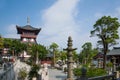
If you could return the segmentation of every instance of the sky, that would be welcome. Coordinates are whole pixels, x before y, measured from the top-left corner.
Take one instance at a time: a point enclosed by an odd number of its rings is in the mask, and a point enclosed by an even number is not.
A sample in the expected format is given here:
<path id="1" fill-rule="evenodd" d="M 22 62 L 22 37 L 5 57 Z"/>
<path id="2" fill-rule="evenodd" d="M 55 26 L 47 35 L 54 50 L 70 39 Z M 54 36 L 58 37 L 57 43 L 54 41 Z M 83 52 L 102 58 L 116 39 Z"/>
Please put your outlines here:
<path id="1" fill-rule="evenodd" d="M 97 20 L 103 16 L 107 16 L 116 17 L 120 20 L 120 0 L 0 0 L 0 33 L 3 37 L 10 38 L 20 38 L 20 35 L 17 34 L 16 25 L 23 26 L 27 25 L 27 17 L 31 18 L 30 19 L 30 25 L 36 28 L 42 28 L 37 38 L 37 42 L 40 44 L 47 46 L 48 46 L 54 42 L 58 44 L 60 49 L 66 48 L 67 46 L 67 41 L 69 36 L 71 36 L 73 40 L 73 48 L 78 48 L 79 53 L 82 45 L 87 42 L 91 42 L 94 48 L 96 45 L 98 38 L 96 37 L 90 37 L 90 31 L 93 30 L 93 26 Z M 119 30 L 119 36 L 120 34 L 120 28 Z M 120 42 L 120 39 L 117 41 Z"/>

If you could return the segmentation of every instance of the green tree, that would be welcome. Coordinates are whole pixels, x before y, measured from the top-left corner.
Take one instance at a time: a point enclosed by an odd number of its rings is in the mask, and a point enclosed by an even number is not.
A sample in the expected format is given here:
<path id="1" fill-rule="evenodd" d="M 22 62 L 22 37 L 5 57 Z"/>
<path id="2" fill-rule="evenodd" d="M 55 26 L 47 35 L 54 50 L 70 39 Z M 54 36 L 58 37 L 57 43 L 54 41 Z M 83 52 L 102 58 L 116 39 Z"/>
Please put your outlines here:
<path id="1" fill-rule="evenodd" d="M 103 67 L 105 70 L 106 66 L 106 55 L 108 51 L 108 48 L 111 46 L 116 44 L 116 39 L 119 39 L 118 30 L 118 29 L 120 25 L 119 21 L 118 23 L 118 18 L 113 18 L 109 16 L 103 16 L 102 18 L 98 19 L 94 25 L 94 27 L 92 28 L 94 28 L 91 32 L 91 36 L 95 36 L 94 35 L 98 37 L 100 40 L 98 42 L 99 45 L 103 45 L 104 58 L 103 61 Z"/>
<path id="2" fill-rule="evenodd" d="M 2 52 L 2 50 L 4 47 L 3 39 L 1 35 L 0 36 L 0 55 Z"/>
<path id="3" fill-rule="evenodd" d="M 87 43 L 83 44 L 82 48 L 83 48 L 79 55 L 79 61 L 84 64 L 91 63 L 91 61 L 93 58 L 98 52 L 98 50 L 94 48 L 92 48 L 92 44 L 89 42 L 85 42 Z"/>
<path id="4" fill-rule="evenodd" d="M 3 45 L 3 39 L 1 35 L 0 36 L 0 48 L 1 50 L 4 46 Z"/>
<path id="5" fill-rule="evenodd" d="M 48 52 L 45 46 L 44 46 L 40 44 L 33 44 L 30 46 L 29 46 L 28 50 L 29 48 L 28 52 L 31 56 L 31 60 L 34 65 L 35 61 L 37 61 L 37 58 L 39 62 L 40 59 L 44 59 L 46 56 L 46 55 Z"/>
<path id="6" fill-rule="evenodd" d="M 78 62 L 78 57 L 79 57 L 76 51 L 73 51 L 73 58 L 74 62 Z"/>
<path id="7" fill-rule="evenodd" d="M 55 66 L 56 60 L 55 62 L 56 58 L 55 60 L 56 56 L 57 55 L 55 55 L 58 47 L 60 47 L 56 44 L 58 43 L 53 43 L 50 45 L 50 49 L 52 49 L 53 53 L 53 66 Z"/>
<path id="8" fill-rule="evenodd" d="M 92 44 L 90 42 L 86 42 L 86 43 L 82 45 L 82 49 L 83 47 L 81 54 L 80 52 L 81 59 L 82 57 L 82 61 L 85 65 L 88 61 L 89 62 L 90 57 L 92 50 Z"/>
<path id="9" fill-rule="evenodd" d="M 67 58 L 67 54 L 66 51 L 60 51 L 60 61 L 61 59 L 63 63 Z"/>
<path id="10" fill-rule="evenodd" d="M 14 56 L 18 56 L 21 52 L 27 50 L 27 44 L 19 42 L 21 41 L 19 40 L 7 38 L 4 38 L 4 46 L 5 48 L 9 48 L 8 54 L 9 53 L 10 53 Z"/>

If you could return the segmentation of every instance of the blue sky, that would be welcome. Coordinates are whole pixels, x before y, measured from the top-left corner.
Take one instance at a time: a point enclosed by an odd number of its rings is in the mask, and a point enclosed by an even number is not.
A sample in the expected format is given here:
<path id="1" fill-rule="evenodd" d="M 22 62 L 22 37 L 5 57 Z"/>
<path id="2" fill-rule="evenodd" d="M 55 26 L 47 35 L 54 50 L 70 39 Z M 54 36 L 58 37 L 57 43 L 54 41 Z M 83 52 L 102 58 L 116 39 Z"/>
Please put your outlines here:
<path id="1" fill-rule="evenodd" d="M 99 40 L 95 37 L 92 38 L 88 36 L 90 36 L 90 32 L 93 28 L 94 23 L 95 25 L 96 20 L 100 18 L 105 15 L 107 16 L 109 15 L 113 17 L 116 17 L 120 19 L 120 0 L 0 0 L 0 33 L 3 37 L 18 38 L 21 36 L 17 35 L 16 26 L 16 25 L 23 26 L 27 24 L 27 18 L 29 15 L 30 19 L 30 25 L 37 28 L 42 28 L 41 32 L 39 34 L 37 39 L 38 43 L 48 46 L 49 45 L 53 42 L 55 42 L 59 45 L 61 49 L 64 48 L 66 48 L 68 35 L 69 36 L 72 36 L 73 40 L 73 46 L 78 48 L 78 50 L 80 50 L 82 45 L 86 42 L 92 42 L 92 43 L 95 48 L 96 44 L 96 41 Z M 118 40 L 119 41 L 120 43 L 120 40 Z"/>

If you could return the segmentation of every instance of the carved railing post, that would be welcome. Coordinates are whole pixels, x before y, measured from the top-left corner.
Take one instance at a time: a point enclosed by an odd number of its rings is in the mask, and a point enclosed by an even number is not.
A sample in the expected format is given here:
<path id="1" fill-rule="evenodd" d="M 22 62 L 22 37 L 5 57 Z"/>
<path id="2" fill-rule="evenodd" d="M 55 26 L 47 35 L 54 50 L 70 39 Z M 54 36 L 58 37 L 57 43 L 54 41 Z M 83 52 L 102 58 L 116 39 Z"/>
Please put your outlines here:
<path id="1" fill-rule="evenodd" d="M 113 72 L 116 72 L 116 58 L 114 57 L 112 58 L 113 62 Z"/>
<path id="2" fill-rule="evenodd" d="M 63 49 L 67 51 L 67 61 L 68 59 L 67 64 L 67 80 L 73 80 L 73 61 L 74 63 L 72 56 L 73 55 L 72 52 L 78 48 L 74 48 L 73 50 L 72 45 L 72 39 L 69 35 L 68 39 L 68 43 L 67 46 L 69 46 L 65 49 Z"/>
<path id="3" fill-rule="evenodd" d="M 100 58 L 98 58 L 98 68 L 101 68 L 101 65 Z"/>

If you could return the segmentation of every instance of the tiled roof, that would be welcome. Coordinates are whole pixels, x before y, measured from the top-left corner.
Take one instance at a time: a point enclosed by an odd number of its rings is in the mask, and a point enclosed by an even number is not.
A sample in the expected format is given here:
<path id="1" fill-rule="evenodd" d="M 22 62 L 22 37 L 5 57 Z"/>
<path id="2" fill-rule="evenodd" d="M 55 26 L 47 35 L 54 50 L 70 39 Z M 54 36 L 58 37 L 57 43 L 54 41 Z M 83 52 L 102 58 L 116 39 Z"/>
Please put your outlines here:
<path id="1" fill-rule="evenodd" d="M 16 33 L 21 34 L 23 30 L 26 31 L 31 31 L 36 33 L 37 35 L 41 29 L 42 28 L 35 28 L 30 25 L 22 26 L 23 27 L 16 25 L 17 30 L 18 32 Z"/>
<path id="2" fill-rule="evenodd" d="M 35 28 L 30 25 L 27 25 L 22 27 L 23 29 L 32 30 L 38 30 L 38 28 Z"/>
<path id="3" fill-rule="evenodd" d="M 108 55 L 120 55 L 120 47 L 115 47 L 108 53 L 106 54 Z"/>

